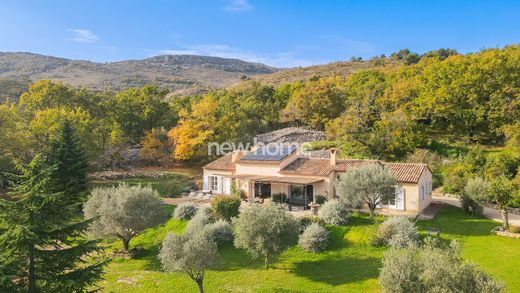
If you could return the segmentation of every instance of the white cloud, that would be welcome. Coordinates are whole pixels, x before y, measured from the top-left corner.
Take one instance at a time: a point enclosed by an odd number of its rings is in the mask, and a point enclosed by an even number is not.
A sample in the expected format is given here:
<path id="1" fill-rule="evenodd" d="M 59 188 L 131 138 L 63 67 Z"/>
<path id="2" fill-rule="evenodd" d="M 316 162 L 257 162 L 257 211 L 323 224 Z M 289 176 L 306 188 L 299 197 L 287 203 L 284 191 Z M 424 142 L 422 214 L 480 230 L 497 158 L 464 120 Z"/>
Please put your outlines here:
<path id="1" fill-rule="evenodd" d="M 177 49 L 146 50 L 150 56 L 159 55 L 198 55 L 219 57 L 226 58 L 239 59 L 244 61 L 260 63 L 276 67 L 289 67 L 306 66 L 326 62 L 323 60 L 311 60 L 298 57 L 298 52 L 291 52 L 265 53 L 264 54 L 220 44 L 200 44 L 194 45 L 176 44 L 181 48 Z"/>
<path id="2" fill-rule="evenodd" d="M 67 31 L 72 32 L 73 36 L 67 40 L 84 43 L 93 43 L 97 42 L 101 39 L 91 31 L 87 29 L 70 29 Z"/>
<path id="3" fill-rule="evenodd" d="M 249 3 L 249 0 L 225 0 L 227 3 L 227 5 L 223 7 L 224 10 L 230 12 L 239 12 L 248 11 L 253 9 L 253 7 L 251 3 Z"/>

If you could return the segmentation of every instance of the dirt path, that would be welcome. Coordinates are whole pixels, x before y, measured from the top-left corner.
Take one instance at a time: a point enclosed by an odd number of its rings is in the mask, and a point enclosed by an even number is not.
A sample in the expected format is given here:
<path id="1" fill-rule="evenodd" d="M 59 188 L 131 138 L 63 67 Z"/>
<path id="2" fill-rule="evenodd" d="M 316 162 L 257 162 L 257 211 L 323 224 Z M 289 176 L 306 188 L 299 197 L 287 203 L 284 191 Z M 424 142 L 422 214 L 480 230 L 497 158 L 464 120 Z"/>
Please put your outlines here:
<path id="1" fill-rule="evenodd" d="M 500 213 L 495 209 L 487 207 L 484 207 L 484 211 L 483 212 L 484 216 L 490 219 L 492 219 L 496 221 L 502 222 L 502 217 Z M 433 196 L 433 201 L 438 201 L 459 207 L 461 207 L 461 203 L 458 199 L 454 198 L 441 197 Z M 514 225 L 515 226 L 520 227 L 520 215 L 509 213 L 509 221 L 510 225 Z"/>

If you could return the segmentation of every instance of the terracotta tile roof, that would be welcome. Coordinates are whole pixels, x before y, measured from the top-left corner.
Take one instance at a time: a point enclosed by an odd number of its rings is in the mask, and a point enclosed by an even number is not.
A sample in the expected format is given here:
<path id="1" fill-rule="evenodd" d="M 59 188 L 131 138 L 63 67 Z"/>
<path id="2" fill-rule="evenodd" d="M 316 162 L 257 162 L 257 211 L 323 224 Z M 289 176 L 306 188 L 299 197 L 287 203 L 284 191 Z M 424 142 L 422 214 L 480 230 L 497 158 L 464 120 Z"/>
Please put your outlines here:
<path id="1" fill-rule="evenodd" d="M 298 158 L 279 172 L 282 174 L 303 175 L 320 176 L 328 176 L 333 170 L 337 172 L 345 172 L 351 169 L 356 168 L 369 166 L 377 164 L 381 164 L 389 168 L 390 171 L 399 182 L 409 182 L 413 183 L 418 181 L 425 168 L 427 168 L 426 164 L 394 163 L 388 163 L 376 160 L 359 160 L 353 159 L 337 160 L 336 165 L 334 168 L 330 165 L 330 159 L 320 159 Z"/>
<path id="2" fill-rule="evenodd" d="M 384 163 L 385 166 L 389 168 L 394 177 L 400 182 L 405 182 L 414 183 L 418 182 L 422 174 L 426 168 L 428 168 L 426 164 L 410 163 Z"/>
<path id="3" fill-rule="evenodd" d="M 221 170 L 225 170 L 234 171 L 235 169 L 235 163 L 232 163 L 232 155 L 228 154 L 213 161 L 207 164 L 202 167 L 204 169 Z"/>
<path id="4" fill-rule="evenodd" d="M 365 160 L 351 159 L 337 160 L 335 168 L 332 166 L 329 159 L 305 158 L 298 158 L 279 172 L 282 174 L 316 176 L 328 176 L 332 171 L 341 172 L 345 172 L 351 169 L 379 164 L 387 166 L 398 182 L 414 183 L 418 182 L 420 177 L 426 168 L 428 168 L 426 164 L 408 163 L 389 163 L 377 160 Z M 237 165 L 231 162 L 232 155 L 229 154 L 218 159 L 203 166 L 204 169 L 234 171 Z M 278 161 L 250 161 L 251 163 L 278 164 Z M 239 163 L 250 162 L 245 160 L 240 160 Z"/>
<path id="5" fill-rule="evenodd" d="M 350 159 L 345 159 L 343 160 L 337 160 L 336 164 L 335 171 L 340 172 L 345 172 L 351 169 L 356 168 L 370 166 L 378 164 L 382 164 L 382 161 L 374 160 L 370 160 Z"/>

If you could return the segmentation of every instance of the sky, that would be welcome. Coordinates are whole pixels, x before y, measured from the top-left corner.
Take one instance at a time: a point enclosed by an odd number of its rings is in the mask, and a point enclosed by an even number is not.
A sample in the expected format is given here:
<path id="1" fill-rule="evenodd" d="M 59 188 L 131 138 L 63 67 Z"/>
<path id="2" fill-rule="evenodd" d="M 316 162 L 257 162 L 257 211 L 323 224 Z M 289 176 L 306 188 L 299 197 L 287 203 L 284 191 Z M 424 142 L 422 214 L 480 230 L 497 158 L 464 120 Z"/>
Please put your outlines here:
<path id="1" fill-rule="evenodd" d="M 404 48 L 420 53 L 439 48 L 453 48 L 463 53 L 476 52 L 484 48 L 499 47 L 520 42 L 520 1 L 441 1 L 409 1 L 261 0 L 150 0 L 146 1 L 120 0 L 50 0 L 44 1 L 0 0 L 0 52 L 29 52 L 68 58 L 104 62 L 110 62 L 131 59 L 140 59 L 163 54 L 193 54 L 235 58 L 280 67 L 304 66 L 347 60 L 353 56 L 367 58 L 382 54 L 389 54 Z"/>

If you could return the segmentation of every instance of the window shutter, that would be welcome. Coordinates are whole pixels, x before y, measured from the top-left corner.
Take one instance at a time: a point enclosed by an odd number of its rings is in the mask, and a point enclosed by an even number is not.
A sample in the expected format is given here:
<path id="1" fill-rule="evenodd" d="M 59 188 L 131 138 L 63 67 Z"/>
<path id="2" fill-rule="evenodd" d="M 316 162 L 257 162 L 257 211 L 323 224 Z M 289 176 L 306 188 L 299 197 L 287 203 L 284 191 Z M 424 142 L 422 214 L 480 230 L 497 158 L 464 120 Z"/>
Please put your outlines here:
<path id="1" fill-rule="evenodd" d="M 217 179 L 217 192 L 220 194 L 222 194 L 222 179 L 224 179 L 220 176 L 218 176 Z"/>
<path id="2" fill-rule="evenodd" d="M 204 175 L 203 178 L 203 184 L 202 188 L 203 190 L 207 190 L 209 189 L 208 180 L 209 182 L 208 177 L 209 176 Z"/>
<path id="3" fill-rule="evenodd" d="M 231 179 L 229 178 L 223 178 L 223 184 L 224 194 L 229 195 L 231 195 Z"/>

